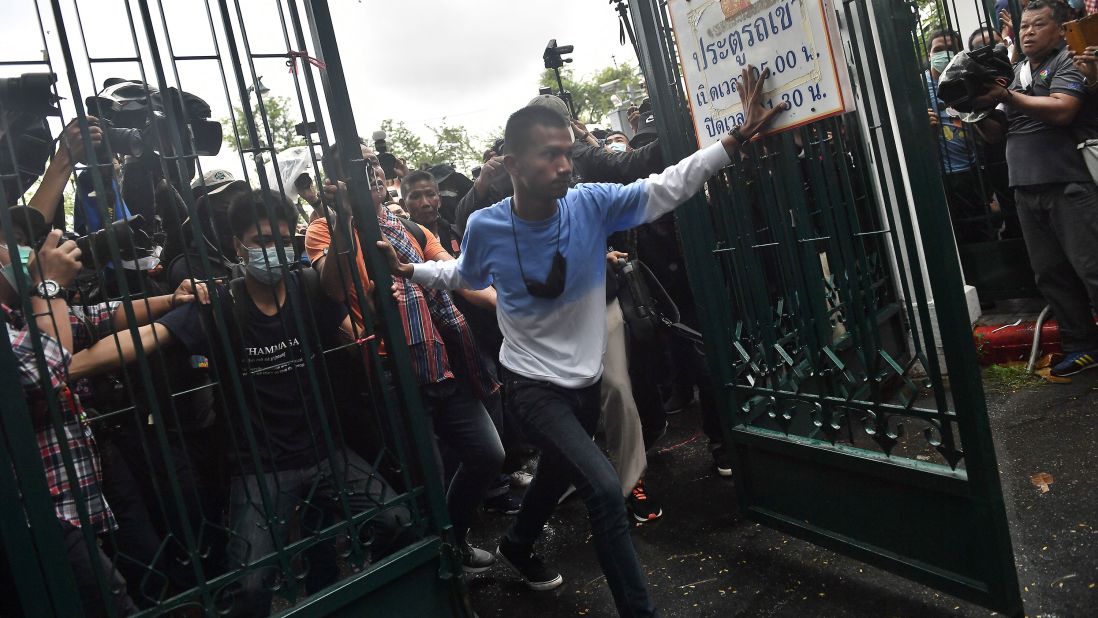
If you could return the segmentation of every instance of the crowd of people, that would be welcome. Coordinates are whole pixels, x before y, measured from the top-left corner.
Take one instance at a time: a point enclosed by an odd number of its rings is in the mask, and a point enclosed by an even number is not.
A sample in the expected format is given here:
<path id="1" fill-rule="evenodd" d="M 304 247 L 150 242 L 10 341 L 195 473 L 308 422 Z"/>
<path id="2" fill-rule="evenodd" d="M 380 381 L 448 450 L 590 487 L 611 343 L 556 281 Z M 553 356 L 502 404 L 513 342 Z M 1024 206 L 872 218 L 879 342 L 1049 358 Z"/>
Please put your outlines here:
<path id="1" fill-rule="evenodd" d="M 1015 26 L 1003 1 L 997 15 L 1001 30 L 985 26 L 968 36 L 968 51 L 998 45 L 1013 63 L 1013 80 L 990 81 L 970 106 L 986 112 L 970 117 L 947 108 L 938 93 L 939 80 L 965 42 L 959 33 L 946 29 L 933 30 L 925 39 L 929 65 L 924 75 L 929 100 L 928 115 L 939 146 L 939 156 L 955 237 L 960 245 L 1020 236 L 1024 239 L 1038 287 L 1059 325 L 1064 357 L 1051 368 L 1051 376 L 1066 377 L 1098 366 L 1098 330 L 1094 316 L 1098 303 L 1098 188 L 1095 183 L 1098 167 L 1088 163 L 1089 141 L 1098 138 L 1098 45 L 1076 54 L 1067 46 L 1065 23 L 1091 11 L 1080 1 L 1022 0 L 1021 22 Z"/>
<path id="2" fill-rule="evenodd" d="M 651 118 L 631 110 L 632 133 L 592 131 L 574 119 L 564 99 L 543 93 L 513 115 L 470 179 L 445 163 L 422 171 L 386 165 L 366 141 L 332 144 L 321 153 L 322 175 L 309 164 L 309 148 L 282 153 L 259 189 L 221 169 L 201 171 L 192 157 L 136 158 L 114 147 L 110 123 L 94 116 L 67 125 L 33 195 L 0 218 L 0 300 L 61 532 L 86 615 L 131 614 L 220 575 L 231 574 L 217 594 L 231 616 L 267 615 L 280 570 L 278 554 L 296 539 L 328 533 L 305 551 L 304 592 L 313 593 L 337 580 L 341 567 L 332 526 L 348 521 L 343 541 L 361 548 L 365 563 L 376 561 L 426 534 L 407 491 L 420 482 L 394 459 L 407 420 L 386 414 L 392 403 L 408 401 L 395 359 L 403 346 L 422 408 L 457 550 L 465 573 L 479 573 L 500 562 L 536 591 L 556 589 L 564 578 L 534 547 L 557 504 L 574 494 L 587 505 L 596 553 L 622 615 L 654 615 L 656 610 L 628 530 L 664 516 L 646 482 L 647 454 L 666 432 L 667 418 L 700 397 L 716 475 L 732 475 L 702 357 L 695 343 L 674 338 L 659 321 L 657 303 L 673 304 L 683 323 L 697 325 L 671 211 L 690 197 L 779 112 L 760 105 L 762 76 L 746 71 L 742 79 L 748 121 L 718 143 L 666 168 Z M 515 518 L 497 547 L 484 549 L 467 542 L 483 510 Z M 62 193 L 75 175 L 74 230 L 61 236 Z M 396 276 L 392 289 L 379 289 L 367 255 L 376 251 Z M 382 241 L 368 248 L 355 215 L 375 219 Z M 643 295 L 635 276 L 664 290 L 658 300 Z M 389 340 L 385 325 L 399 324 L 400 339 Z M 9 206 L 20 198 L 4 186 Z"/>
<path id="3" fill-rule="evenodd" d="M 400 369 L 407 367 L 422 405 L 435 465 L 462 567 L 470 575 L 502 563 L 536 592 L 560 587 L 564 575 L 535 547 L 556 506 L 574 493 L 588 508 L 593 546 L 620 615 L 655 616 L 656 607 L 630 537 L 629 527 L 660 519 L 659 480 L 647 478 L 647 455 L 666 433 L 667 417 L 698 401 L 716 475 L 731 476 L 712 385 L 696 342 L 672 335 L 661 317 L 674 313 L 685 326 L 698 326 L 672 214 L 784 108 L 761 105 L 763 76 L 747 70 L 738 82 L 747 120 L 719 142 L 667 167 L 650 116 L 631 109 L 631 133 L 588 130 L 555 95 L 541 94 L 513 115 L 469 178 L 446 163 L 415 171 L 363 139 L 326 146 L 316 170 L 308 147 L 282 153 L 259 189 L 223 170 L 153 173 L 157 166 L 107 149 L 107 125 L 94 116 L 66 127 L 33 195 L 0 219 L 0 300 L 57 520 L 87 615 L 134 612 L 229 572 L 223 599 L 231 615 L 267 615 L 286 545 L 349 521 L 364 562 L 376 561 L 425 535 L 407 495 L 411 473 L 392 460 L 407 427 L 385 411 L 409 394 Z M 1066 376 L 1098 365 L 1098 189 L 1079 144 L 1098 137 L 1098 46 L 1074 56 L 1062 40 L 1069 7 L 1057 0 L 1030 0 L 1016 29 L 1002 13 L 1003 30 L 981 28 L 966 40 L 970 49 L 1003 42 L 1017 57 L 1014 81 L 990 86 L 979 105 L 993 111 L 974 123 L 956 116 L 934 94 L 941 75 L 963 42 L 958 32 L 936 30 L 927 39 L 930 126 L 936 131 L 957 241 L 985 241 L 1010 232 L 1011 224 L 987 227 L 984 210 L 1012 214 L 1028 248 L 1040 288 L 1060 323 L 1065 356 L 1052 373 Z M 314 593 L 338 579 L 341 565 L 334 535 L 306 549 L 305 593 Z M 477 548 L 467 541 L 483 510 L 515 518 L 495 548 Z M 65 184 L 76 174 L 75 240 L 55 229 Z M 394 277 L 391 289 L 377 284 L 382 259 Z M 376 224 L 381 240 L 372 247 L 361 233 Z M 975 178 L 978 169 L 991 170 L 988 191 Z"/>

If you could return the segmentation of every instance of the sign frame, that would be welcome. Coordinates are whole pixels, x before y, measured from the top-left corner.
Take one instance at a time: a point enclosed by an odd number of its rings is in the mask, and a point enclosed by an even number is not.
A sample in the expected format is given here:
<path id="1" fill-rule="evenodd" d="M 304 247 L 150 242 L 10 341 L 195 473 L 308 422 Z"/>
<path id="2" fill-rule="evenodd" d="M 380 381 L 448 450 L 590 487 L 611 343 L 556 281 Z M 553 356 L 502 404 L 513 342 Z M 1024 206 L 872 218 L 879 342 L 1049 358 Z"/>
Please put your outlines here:
<path id="1" fill-rule="evenodd" d="M 780 83 L 763 91 L 768 105 L 789 101 L 792 110 L 778 116 L 768 134 L 775 134 L 856 110 L 836 15 L 832 0 L 668 0 L 668 13 L 678 46 L 677 56 L 697 142 L 700 148 L 714 143 L 744 120 L 737 90 L 741 70 L 749 64 L 758 68 L 769 61 L 758 60 L 760 55 L 774 56 L 770 45 L 761 43 L 755 48 L 754 32 L 777 37 L 794 27 L 792 9 L 796 4 L 802 19 L 798 32 L 808 33 L 800 50 L 789 50 L 793 63 L 778 63 L 793 70 L 800 55 L 815 53 L 803 66 L 813 67 L 808 72 Z M 699 34 L 706 28 L 685 26 L 693 19 L 709 10 L 719 10 L 725 17 L 708 29 L 719 29 L 722 37 L 707 44 Z M 729 75 L 719 81 L 710 80 L 711 67 L 708 59 L 713 58 L 713 65 L 728 58 Z M 798 112 L 807 96 L 818 102 L 830 96 L 833 102 L 820 111 Z M 719 98 L 731 96 L 731 104 L 720 108 L 708 98 L 712 92 Z M 733 46 L 741 45 L 742 54 L 734 54 Z M 763 87 L 773 84 L 775 70 Z M 741 32 L 751 41 L 745 48 Z M 782 18 L 787 16 L 791 25 L 786 27 Z M 804 88 L 805 84 L 814 80 L 816 84 Z M 756 22 L 763 22 L 760 32 Z M 790 57 L 782 53 L 780 60 Z"/>

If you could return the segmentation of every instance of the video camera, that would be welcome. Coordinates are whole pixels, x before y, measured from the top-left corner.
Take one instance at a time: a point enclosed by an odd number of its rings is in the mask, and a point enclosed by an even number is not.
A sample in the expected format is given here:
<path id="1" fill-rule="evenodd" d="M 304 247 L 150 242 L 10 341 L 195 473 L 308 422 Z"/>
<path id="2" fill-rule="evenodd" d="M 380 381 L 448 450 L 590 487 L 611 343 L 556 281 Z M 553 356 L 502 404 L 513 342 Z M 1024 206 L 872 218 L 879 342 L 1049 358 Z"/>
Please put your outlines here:
<path id="1" fill-rule="evenodd" d="M 562 56 L 573 53 L 574 49 L 573 45 L 558 46 L 556 39 L 550 39 L 543 53 L 544 67 L 554 72 L 558 86 L 557 94 L 567 105 L 572 118 L 577 118 L 571 93 L 564 89 L 560 69 L 567 63 L 571 63 L 574 59 Z M 547 93 L 542 88 L 541 94 L 552 94 L 551 88 Z"/>
<path id="2" fill-rule="evenodd" d="M 215 156 L 220 150 L 222 139 L 222 128 L 220 123 L 210 120 L 211 110 L 208 104 L 195 95 L 169 87 L 164 93 L 147 83 L 116 78 L 105 80 L 103 91 L 85 100 L 88 113 L 99 118 L 105 136 L 104 145 L 97 154 L 105 163 L 110 153 L 140 157 L 149 151 L 173 155 L 192 155 Z M 169 137 L 172 129 L 166 107 L 171 104 L 184 152 L 175 154 Z M 190 174 L 188 181 L 194 176 L 194 159 L 188 159 Z"/>
<path id="3" fill-rule="evenodd" d="M 998 79 L 1009 83 L 1015 76 L 1008 57 L 1006 47 L 1001 43 L 986 46 L 969 52 L 962 51 L 956 54 L 939 77 L 937 88 L 937 96 L 946 106 L 955 110 L 961 114 L 961 119 L 966 122 L 976 122 L 989 114 L 991 109 L 976 109 L 976 99 L 986 94 Z"/>
<path id="4" fill-rule="evenodd" d="M 51 73 L 25 73 L 18 77 L 0 78 L 0 109 L 7 113 L 6 126 L 2 127 L 4 133 L 0 145 L 0 171 L 5 199 L 4 207 L 16 204 L 19 198 L 44 172 L 45 166 L 53 148 L 53 136 L 46 120 L 47 116 L 60 116 L 60 111 L 55 105 L 58 99 L 54 93 L 52 86 L 56 81 L 56 75 Z"/>

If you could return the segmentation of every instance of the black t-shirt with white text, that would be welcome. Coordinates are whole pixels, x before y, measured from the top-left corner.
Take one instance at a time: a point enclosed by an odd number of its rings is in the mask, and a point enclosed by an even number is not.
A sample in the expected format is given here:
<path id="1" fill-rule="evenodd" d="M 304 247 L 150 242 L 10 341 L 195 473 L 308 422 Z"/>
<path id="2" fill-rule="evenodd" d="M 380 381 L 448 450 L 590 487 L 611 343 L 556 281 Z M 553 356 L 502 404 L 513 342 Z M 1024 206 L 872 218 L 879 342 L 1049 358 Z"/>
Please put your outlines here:
<path id="1" fill-rule="evenodd" d="M 269 316 L 262 313 L 246 293 L 234 300 L 226 286 L 218 286 L 217 292 L 226 326 L 232 332 L 239 327 L 238 368 L 242 375 L 241 388 L 250 409 L 247 415 L 264 468 L 281 470 L 308 467 L 327 456 L 318 404 L 306 365 L 308 357 L 316 370 L 321 400 L 330 414 L 332 405 L 321 366 L 319 350 L 331 348 L 337 341 L 338 328 L 346 314 L 346 308 L 322 295 L 306 305 L 298 273 L 292 273 L 287 279 L 287 299 L 275 315 Z M 212 317 L 212 307 L 192 303 L 168 313 L 158 321 L 192 354 L 211 354 L 210 343 L 214 342 L 216 356 L 221 347 Z M 251 468 L 247 437 L 242 431 L 244 415 L 232 412 L 237 408 L 231 375 L 222 376 L 222 397 L 227 401 L 241 463 L 247 472 Z M 244 323 L 237 325 L 233 302 L 243 303 Z M 292 308 L 298 308 L 306 332 L 300 333 Z M 224 374 L 228 365 L 222 358 L 217 367 Z M 296 302 L 289 302 L 292 293 Z"/>

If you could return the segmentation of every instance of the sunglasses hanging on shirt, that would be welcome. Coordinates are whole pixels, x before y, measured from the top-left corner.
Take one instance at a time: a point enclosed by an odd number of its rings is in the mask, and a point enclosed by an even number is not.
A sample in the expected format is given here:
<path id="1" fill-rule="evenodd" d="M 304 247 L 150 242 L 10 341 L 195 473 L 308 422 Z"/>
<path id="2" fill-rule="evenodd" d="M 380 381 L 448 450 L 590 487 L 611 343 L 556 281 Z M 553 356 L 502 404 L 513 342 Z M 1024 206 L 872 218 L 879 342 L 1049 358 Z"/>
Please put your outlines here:
<path id="1" fill-rule="evenodd" d="M 561 219 L 565 216 L 558 206 L 558 223 L 556 249 L 550 268 L 544 283 L 528 278 L 525 274 L 517 241 L 517 234 L 515 230 L 513 209 L 511 213 L 512 230 L 516 251 L 516 255 L 520 272 L 529 295 L 539 298 L 552 299 L 560 296 L 564 289 L 566 276 L 566 261 L 560 250 Z"/>

